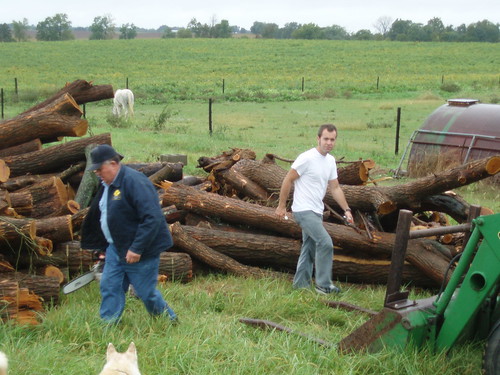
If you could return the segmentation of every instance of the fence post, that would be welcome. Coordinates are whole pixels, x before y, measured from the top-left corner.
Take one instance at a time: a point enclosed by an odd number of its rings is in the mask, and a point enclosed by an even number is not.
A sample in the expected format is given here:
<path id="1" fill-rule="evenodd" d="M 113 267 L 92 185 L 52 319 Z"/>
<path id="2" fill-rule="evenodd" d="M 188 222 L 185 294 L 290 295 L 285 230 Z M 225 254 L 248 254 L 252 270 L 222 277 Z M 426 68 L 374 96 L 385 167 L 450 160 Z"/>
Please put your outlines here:
<path id="1" fill-rule="evenodd" d="M 209 133 L 211 137 L 212 135 L 212 105 L 213 99 L 211 98 L 209 98 Z"/>
<path id="2" fill-rule="evenodd" d="M 444 75 L 442 75 L 441 84 L 444 84 Z"/>
<path id="3" fill-rule="evenodd" d="M 83 118 L 86 119 L 86 103 L 83 103 Z"/>
<path id="4" fill-rule="evenodd" d="M 14 78 L 15 91 L 16 99 L 18 96 L 18 82 L 17 78 Z"/>
<path id="5" fill-rule="evenodd" d="M 225 92 L 225 79 L 222 79 L 222 94 L 226 93 Z"/>
<path id="6" fill-rule="evenodd" d="M 378 75 L 377 80 L 376 88 L 378 91 L 379 87 L 379 77 Z"/>
<path id="7" fill-rule="evenodd" d="M 302 77 L 302 82 L 301 89 L 303 93 L 304 91 L 304 86 L 305 80 L 304 82 L 304 77 Z"/>
<path id="8" fill-rule="evenodd" d="M 130 88 L 129 87 L 129 79 L 130 78 L 126 77 L 126 89 Z"/>
<path id="9" fill-rule="evenodd" d="M 0 90 L 0 94 L 1 110 L 1 118 L 4 119 L 4 90 L 2 87 Z"/>
<path id="10" fill-rule="evenodd" d="M 397 110 L 397 125 L 396 130 L 395 149 L 395 154 L 398 155 L 399 149 L 399 143 L 400 131 L 401 113 L 401 107 L 398 107 Z"/>

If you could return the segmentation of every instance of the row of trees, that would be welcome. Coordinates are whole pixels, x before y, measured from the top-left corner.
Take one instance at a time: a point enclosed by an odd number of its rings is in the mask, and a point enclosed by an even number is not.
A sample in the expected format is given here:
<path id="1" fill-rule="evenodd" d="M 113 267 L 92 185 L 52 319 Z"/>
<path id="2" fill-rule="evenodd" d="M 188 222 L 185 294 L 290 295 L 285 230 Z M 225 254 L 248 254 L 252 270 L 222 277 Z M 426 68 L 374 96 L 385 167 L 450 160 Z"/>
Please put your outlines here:
<path id="1" fill-rule="evenodd" d="M 496 43 L 500 41 L 500 24 L 495 24 L 487 20 L 481 21 L 467 25 L 463 24 L 457 27 L 451 26 L 445 26 L 440 18 L 432 18 L 425 25 L 407 20 L 398 19 L 394 20 L 389 17 L 380 17 L 374 25 L 377 33 L 365 29 L 352 33 L 347 32 L 345 28 L 337 25 L 321 27 L 313 23 L 301 24 L 294 22 L 287 23 L 281 29 L 276 23 L 267 23 L 255 21 L 249 31 L 235 26 L 231 26 L 227 20 L 222 20 L 219 24 L 213 17 L 211 24 L 203 24 L 193 18 L 185 28 L 173 28 L 163 25 L 157 31 L 162 32 L 162 38 L 229 38 L 236 33 L 253 33 L 258 37 L 280 39 L 378 40 L 409 41 L 442 41 L 465 42 L 487 42 Z M 36 27 L 36 39 L 46 41 L 67 40 L 74 39 L 73 29 L 66 14 L 57 14 L 38 23 Z M 14 21 L 10 24 L 0 24 L 0 42 L 21 41 L 28 41 L 28 31 L 31 27 L 26 18 L 21 21 Z M 94 17 L 94 22 L 87 30 L 91 31 L 89 39 L 97 40 L 116 38 L 117 28 L 110 15 Z M 137 35 L 138 28 L 133 24 L 126 23 L 118 29 L 118 38 L 123 39 L 134 39 Z"/>
<path id="2" fill-rule="evenodd" d="M 440 18 L 433 18 L 424 25 L 407 20 L 398 19 L 394 21 L 388 17 L 380 17 L 374 26 L 379 33 L 373 33 L 369 30 L 363 29 L 351 34 L 342 27 L 337 25 L 322 28 L 312 23 L 302 25 L 294 22 L 285 24 L 282 28 L 273 23 L 254 22 L 251 32 L 264 38 L 287 39 L 305 39 L 358 40 L 381 40 L 404 41 L 440 41 L 463 42 L 490 42 L 495 43 L 500 41 L 500 24 L 494 24 L 487 20 L 474 23 L 467 26 L 463 24 L 457 27 L 445 26 Z"/>

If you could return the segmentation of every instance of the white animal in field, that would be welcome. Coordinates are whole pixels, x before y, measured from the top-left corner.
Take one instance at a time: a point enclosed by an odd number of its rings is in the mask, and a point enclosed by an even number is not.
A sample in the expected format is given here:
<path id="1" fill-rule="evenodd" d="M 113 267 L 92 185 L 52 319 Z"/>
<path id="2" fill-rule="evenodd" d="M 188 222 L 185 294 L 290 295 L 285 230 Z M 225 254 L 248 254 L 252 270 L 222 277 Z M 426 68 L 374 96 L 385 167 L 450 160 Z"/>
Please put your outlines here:
<path id="1" fill-rule="evenodd" d="M 124 116 L 127 117 L 133 117 L 134 113 L 133 109 L 134 103 L 134 95 L 132 91 L 128 89 L 118 89 L 115 93 L 113 103 L 114 103 L 113 110 L 113 115 L 120 117 Z"/>

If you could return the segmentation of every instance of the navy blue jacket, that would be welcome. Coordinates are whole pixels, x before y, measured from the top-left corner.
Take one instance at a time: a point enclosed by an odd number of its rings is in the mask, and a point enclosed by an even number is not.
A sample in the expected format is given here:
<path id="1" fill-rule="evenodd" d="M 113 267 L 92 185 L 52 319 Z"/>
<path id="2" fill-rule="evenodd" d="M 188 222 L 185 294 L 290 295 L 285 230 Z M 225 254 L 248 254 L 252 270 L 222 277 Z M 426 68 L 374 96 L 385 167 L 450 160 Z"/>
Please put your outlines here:
<path id="1" fill-rule="evenodd" d="M 125 257 L 128 250 L 141 254 L 141 258 L 155 257 L 172 246 L 173 241 L 164 216 L 161 210 L 158 195 L 152 183 L 145 175 L 122 164 L 118 174 L 108 190 L 108 202 L 107 209 L 109 229 L 115 246 L 119 253 L 120 257 Z M 99 203 L 105 187 L 101 185 L 81 226 L 81 247 L 85 249 L 92 249 L 104 251 L 108 245 L 101 228 Z"/>

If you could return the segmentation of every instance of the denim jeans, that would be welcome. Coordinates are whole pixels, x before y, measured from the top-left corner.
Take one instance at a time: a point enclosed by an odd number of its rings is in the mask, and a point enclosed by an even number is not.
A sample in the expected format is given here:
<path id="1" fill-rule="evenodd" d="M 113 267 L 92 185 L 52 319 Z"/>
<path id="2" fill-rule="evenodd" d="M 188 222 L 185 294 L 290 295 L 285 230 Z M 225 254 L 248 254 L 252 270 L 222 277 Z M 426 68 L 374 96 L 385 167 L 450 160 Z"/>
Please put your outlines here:
<path id="1" fill-rule="evenodd" d="M 310 288 L 312 282 L 313 268 L 315 268 L 315 284 L 326 289 L 332 284 L 333 248 L 333 241 L 323 225 L 323 220 L 322 216 L 312 211 L 293 212 L 295 221 L 302 227 L 302 246 L 293 283 L 293 288 Z"/>
<path id="2" fill-rule="evenodd" d="M 110 244 L 106 251 L 105 263 L 100 285 L 101 298 L 100 315 L 103 320 L 109 322 L 115 322 L 119 320 L 125 308 L 125 297 L 130 284 L 133 286 L 136 296 L 140 298 L 151 315 L 159 315 L 164 313 L 168 313 L 171 319 L 175 319 L 176 315 L 163 298 L 160 292 L 156 289 L 159 264 L 159 257 L 141 259 L 138 263 L 127 264 L 124 258 L 120 259 L 114 245 Z"/>

